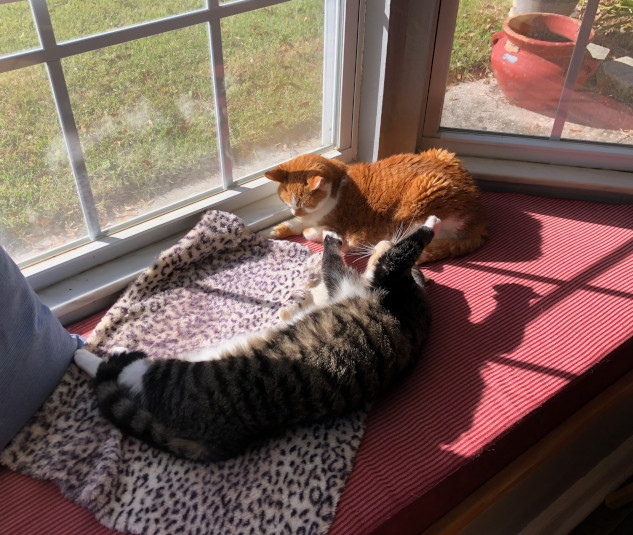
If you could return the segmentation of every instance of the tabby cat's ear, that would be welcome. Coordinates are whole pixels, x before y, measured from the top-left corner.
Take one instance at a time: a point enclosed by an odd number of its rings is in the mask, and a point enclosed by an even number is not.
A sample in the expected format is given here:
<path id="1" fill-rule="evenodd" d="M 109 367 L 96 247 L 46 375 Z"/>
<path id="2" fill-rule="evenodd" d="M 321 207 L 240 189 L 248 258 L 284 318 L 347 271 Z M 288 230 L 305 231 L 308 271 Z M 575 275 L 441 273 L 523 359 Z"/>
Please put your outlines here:
<path id="1" fill-rule="evenodd" d="M 308 179 L 308 185 L 311 190 L 314 191 L 318 189 L 324 185 L 325 181 L 325 180 L 322 176 L 316 175 Z"/>
<path id="2" fill-rule="evenodd" d="M 269 171 L 265 172 L 265 176 L 271 180 L 278 182 L 282 182 L 286 179 L 287 175 L 287 171 L 277 167 Z"/>

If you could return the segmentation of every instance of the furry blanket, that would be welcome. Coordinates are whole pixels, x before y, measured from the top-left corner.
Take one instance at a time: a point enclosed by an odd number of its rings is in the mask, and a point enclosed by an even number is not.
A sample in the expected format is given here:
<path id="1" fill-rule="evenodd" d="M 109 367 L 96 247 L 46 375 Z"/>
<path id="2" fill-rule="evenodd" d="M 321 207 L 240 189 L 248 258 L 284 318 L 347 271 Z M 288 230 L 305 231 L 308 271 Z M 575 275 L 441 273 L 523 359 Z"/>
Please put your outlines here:
<path id="1" fill-rule="evenodd" d="M 88 378 L 72 363 L 55 392 L 0 456 L 0 462 L 10 468 L 41 479 L 53 479 L 67 498 L 90 509 L 104 525 L 124 532 L 157 534 L 192 533 L 322 533 L 327 532 L 364 429 L 366 415 L 363 411 L 319 425 L 290 429 L 285 435 L 259 443 L 242 456 L 228 461 L 204 464 L 178 459 L 131 438 L 122 437 L 120 432 L 100 416 Z M 248 232 L 239 217 L 211 210 L 179 243 L 167 250 L 120 297 L 87 340 L 87 348 L 101 354 L 118 345 L 143 350 L 158 358 L 214 343 L 241 332 L 264 328 L 279 321 L 278 310 L 300 299 L 314 260 L 304 246 L 292 242 L 272 241 Z"/>

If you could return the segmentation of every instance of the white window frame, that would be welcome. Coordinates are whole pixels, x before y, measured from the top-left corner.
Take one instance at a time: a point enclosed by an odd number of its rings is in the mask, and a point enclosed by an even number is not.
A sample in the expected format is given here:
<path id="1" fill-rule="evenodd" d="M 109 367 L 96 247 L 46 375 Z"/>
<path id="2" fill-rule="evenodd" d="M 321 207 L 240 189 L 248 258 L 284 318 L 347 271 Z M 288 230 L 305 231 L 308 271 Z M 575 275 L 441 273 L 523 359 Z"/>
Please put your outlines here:
<path id="1" fill-rule="evenodd" d="M 207 0 L 206 8 L 59 43 L 55 40 L 46 0 L 29 0 L 40 42 L 39 48 L 0 57 L 0 73 L 39 64 L 46 65 L 89 236 L 86 243 L 50 258 L 43 258 L 23 268 L 23 273 L 44 302 L 66 323 L 80 318 L 93 311 L 123 288 L 161 251 L 194 225 L 202 212 L 211 208 L 235 212 L 241 215 L 251 230 L 256 231 L 289 217 L 289 212 L 276 195 L 276 184 L 263 177 L 264 169 L 247 177 L 241 177 L 238 185 L 233 181 L 223 69 L 218 69 L 223 63 L 220 21 L 225 18 L 290 0 L 240 0 L 220 5 L 218 0 Z M 167 32 L 206 23 L 208 27 L 210 53 L 215 99 L 220 161 L 223 190 L 211 195 L 207 193 L 148 219 L 104 232 L 100 228 L 61 62 L 63 58 Z M 324 54 L 324 83 L 322 142 L 330 146 L 327 156 L 349 161 L 356 155 L 356 139 L 359 44 L 360 40 L 359 21 L 362 16 L 364 2 L 360 0 L 324 0 L 325 10 L 324 31 L 328 37 L 341 19 L 342 23 L 333 45 L 327 39 Z M 337 101 L 330 97 L 335 84 L 339 97 Z"/>

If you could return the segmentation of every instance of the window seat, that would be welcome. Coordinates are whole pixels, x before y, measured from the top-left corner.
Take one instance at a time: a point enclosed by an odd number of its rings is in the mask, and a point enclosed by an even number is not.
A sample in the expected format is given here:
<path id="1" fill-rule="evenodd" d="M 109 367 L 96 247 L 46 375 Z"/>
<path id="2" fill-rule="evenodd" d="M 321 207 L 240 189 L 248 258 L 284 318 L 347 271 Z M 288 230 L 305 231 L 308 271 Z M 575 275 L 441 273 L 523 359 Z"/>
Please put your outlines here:
<path id="1" fill-rule="evenodd" d="M 486 192 L 483 199 L 491 215 L 490 241 L 478 251 L 463 258 L 431 264 L 424 269 L 433 281 L 429 287 L 434 323 L 421 361 L 413 372 L 397 389 L 372 407 L 365 433 L 329 534 L 417 533 L 429 527 L 522 453 L 633 368 L 633 207 L 505 193 Z M 114 533 L 99 524 L 89 512 L 63 498 L 52 482 L 40 482 L 0 467 L 0 533 Z M 69 327 L 69 331 L 87 335 L 100 319 L 100 314 Z M 321 245 L 308 244 L 315 252 Z"/>

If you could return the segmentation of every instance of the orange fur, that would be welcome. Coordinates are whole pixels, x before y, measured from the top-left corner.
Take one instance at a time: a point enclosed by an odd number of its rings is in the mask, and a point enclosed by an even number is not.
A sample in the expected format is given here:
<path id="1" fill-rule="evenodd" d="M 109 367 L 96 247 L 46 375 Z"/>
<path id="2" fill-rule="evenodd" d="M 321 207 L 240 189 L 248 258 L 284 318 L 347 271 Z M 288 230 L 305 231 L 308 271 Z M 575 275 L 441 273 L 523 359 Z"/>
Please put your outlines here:
<path id="1" fill-rule="evenodd" d="M 443 149 L 431 149 L 419 154 L 398 154 L 370 164 L 362 163 L 351 165 L 312 154 L 300 156 L 282 164 L 266 174 L 268 178 L 279 182 L 278 191 L 280 198 L 293 209 L 294 219 L 276 226 L 271 235 L 276 238 L 303 233 L 310 239 L 318 239 L 322 228 L 331 229 L 346 240 L 348 247 L 377 244 L 380 240 L 392 238 L 399 228 L 405 229 L 411 224 L 423 221 L 430 215 L 435 215 L 445 224 L 453 224 L 455 229 L 446 228 L 426 247 L 419 260 L 424 262 L 465 254 L 484 244 L 488 229 L 487 215 L 480 201 L 479 192 L 470 175 L 455 156 Z"/>

